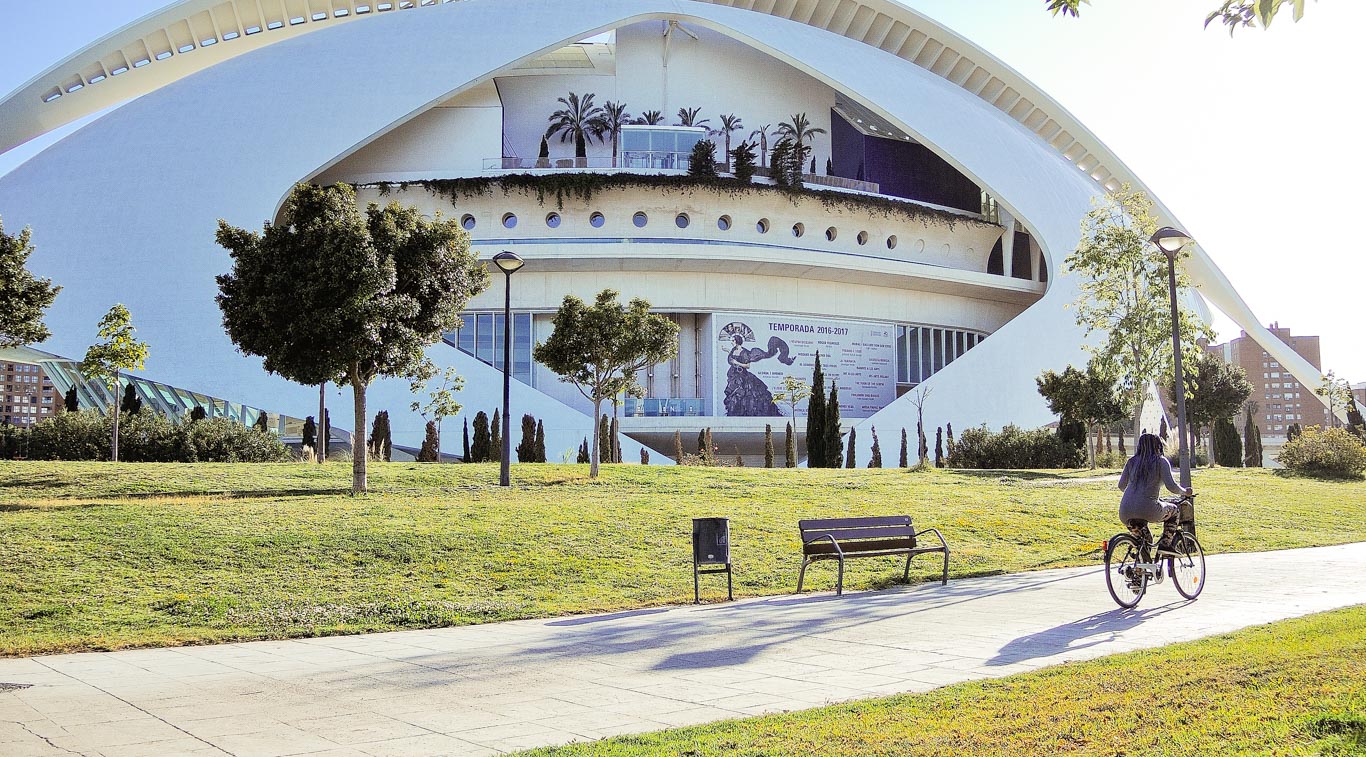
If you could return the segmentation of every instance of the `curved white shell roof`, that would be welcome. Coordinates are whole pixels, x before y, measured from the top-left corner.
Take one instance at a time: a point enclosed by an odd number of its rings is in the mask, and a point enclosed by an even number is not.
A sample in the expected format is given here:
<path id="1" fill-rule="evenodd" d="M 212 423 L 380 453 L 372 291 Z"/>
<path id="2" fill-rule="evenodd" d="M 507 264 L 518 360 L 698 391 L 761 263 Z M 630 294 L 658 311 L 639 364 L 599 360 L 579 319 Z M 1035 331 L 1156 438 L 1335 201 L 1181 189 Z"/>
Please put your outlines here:
<path id="1" fill-rule="evenodd" d="M 154 345 L 153 362 L 179 371 L 168 380 L 260 404 L 266 396 L 303 404 L 317 397 L 267 378 L 234 352 L 218 326 L 211 277 L 226 267 L 226 256 L 212 244 L 212 217 L 248 226 L 273 215 L 280 192 L 423 111 L 513 65 L 590 35 L 640 20 L 681 18 L 739 39 L 840 90 L 932 148 L 1029 224 L 1058 273 L 1043 299 L 935 377 L 936 406 L 954 409 L 954 417 L 926 417 L 931 424 L 1046 420 L 1031 379 L 1042 369 L 1080 360 L 1080 337 L 1064 304 L 1075 296 L 1075 280 L 1058 264 L 1078 238 L 1078 223 L 1094 195 L 1137 178 L 1065 110 L 990 55 L 910 9 L 882 0 L 741 0 L 711 3 L 686 0 L 465 0 L 448 3 L 392 3 L 393 10 L 364 13 L 354 0 L 185 0 L 107 37 L 0 101 L 0 150 L 112 105 L 138 97 L 0 179 L 0 210 L 8 222 L 42 229 L 41 255 L 53 271 L 83 269 L 86 279 L 69 283 L 55 325 L 74 331 L 94 322 L 115 295 L 129 303 Z M 1188 267 L 1202 294 L 1241 325 L 1306 385 L 1318 384 L 1318 372 L 1261 326 L 1205 252 L 1197 249 Z M 174 46 L 173 28 L 202 39 L 162 60 L 136 57 L 163 34 Z M 899 400 L 865 423 L 908 426 L 909 405 Z M 487 366 L 455 357 L 473 379 Z M 457 56 L 428 56 L 438 46 L 463 52 Z M 340 108 L 336 105 L 364 97 L 365 108 Z M 407 404 L 396 385 L 390 407 Z M 217 42 L 205 47 L 209 20 Z M 384 406 L 384 387 L 372 406 Z"/>

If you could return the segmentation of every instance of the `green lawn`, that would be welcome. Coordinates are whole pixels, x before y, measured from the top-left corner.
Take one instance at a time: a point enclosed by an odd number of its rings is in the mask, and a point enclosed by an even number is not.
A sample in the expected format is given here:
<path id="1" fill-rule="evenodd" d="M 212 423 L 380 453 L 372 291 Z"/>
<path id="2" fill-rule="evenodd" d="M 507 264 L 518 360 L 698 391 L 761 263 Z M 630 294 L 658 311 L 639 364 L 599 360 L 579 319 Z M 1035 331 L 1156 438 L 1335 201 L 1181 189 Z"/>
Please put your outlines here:
<path id="1" fill-rule="evenodd" d="M 738 596 L 792 592 L 799 563 L 796 520 L 816 516 L 911 513 L 920 525 L 941 527 L 953 548 L 951 574 L 958 577 L 1096 562 L 1102 540 L 1118 530 L 1114 481 L 1091 481 L 1092 472 L 1015 473 L 661 468 L 606 466 L 599 481 L 588 480 L 585 466 L 515 465 L 513 489 L 498 489 L 496 465 L 373 465 L 371 497 L 347 497 L 350 465 L 182 465 L 4 462 L 0 468 L 0 654 L 6 655 L 431 627 L 691 601 L 690 517 L 730 516 Z M 1197 472 L 1202 539 L 1210 552 L 1259 550 L 1366 540 L 1366 481 L 1328 482 L 1281 476 L 1264 470 Z M 900 577 L 896 559 L 851 562 L 850 588 L 882 587 Z M 807 574 L 812 588 L 833 588 L 833 565 L 821 564 Z M 912 570 L 913 580 L 930 580 L 936 561 L 926 556 Z M 714 577 L 704 586 L 712 598 L 723 596 Z"/>
<path id="2" fill-rule="evenodd" d="M 1064 665 L 1006 678 L 961 684 L 918 695 L 904 695 L 765 717 L 732 721 L 527 753 L 547 756 L 639 757 L 649 755 L 688 757 L 822 755 L 834 757 L 1024 755 L 1366 755 L 1366 607 L 1359 606 L 1159 649 Z"/>

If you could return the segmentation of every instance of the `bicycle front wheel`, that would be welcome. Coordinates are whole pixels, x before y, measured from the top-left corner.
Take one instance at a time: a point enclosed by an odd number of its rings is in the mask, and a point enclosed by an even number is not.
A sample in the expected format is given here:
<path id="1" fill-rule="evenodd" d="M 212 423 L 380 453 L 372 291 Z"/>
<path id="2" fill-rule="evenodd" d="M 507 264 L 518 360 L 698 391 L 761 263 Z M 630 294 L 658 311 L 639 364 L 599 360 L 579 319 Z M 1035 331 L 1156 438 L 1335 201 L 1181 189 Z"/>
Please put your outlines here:
<path id="1" fill-rule="evenodd" d="M 1205 561 L 1203 549 L 1194 535 L 1184 533 L 1173 543 L 1173 549 L 1178 555 L 1168 558 L 1168 569 L 1178 593 L 1187 600 L 1194 600 L 1203 590 L 1205 582 Z"/>
<path id="2" fill-rule="evenodd" d="M 1148 573 L 1140 568 L 1140 545 L 1134 537 L 1128 534 L 1117 534 L 1108 541 L 1105 556 L 1105 570 L 1107 586 L 1112 597 L 1120 607 L 1128 609 L 1136 606 L 1146 591 L 1148 580 Z"/>

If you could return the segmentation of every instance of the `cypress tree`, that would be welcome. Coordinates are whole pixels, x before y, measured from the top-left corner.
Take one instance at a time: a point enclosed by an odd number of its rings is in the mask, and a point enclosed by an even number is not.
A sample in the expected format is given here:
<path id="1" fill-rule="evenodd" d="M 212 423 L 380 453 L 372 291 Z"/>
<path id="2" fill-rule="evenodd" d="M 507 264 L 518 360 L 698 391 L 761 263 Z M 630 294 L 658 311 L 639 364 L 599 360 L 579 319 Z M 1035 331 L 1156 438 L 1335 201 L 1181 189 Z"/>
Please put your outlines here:
<path id="1" fill-rule="evenodd" d="M 258 415 L 256 420 L 253 424 L 253 428 L 259 432 L 264 433 L 269 433 L 267 413 L 263 412 Z"/>
<path id="2" fill-rule="evenodd" d="M 1214 450 L 1218 464 L 1222 466 L 1235 468 L 1243 466 L 1243 451 L 1241 441 L 1235 426 L 1230 419 L 1225 418 L 1216 421 L 1213 431 Z"/>
<path id="3" fill-rule="evenodd" d="M 737 444 L 736 448 L 735 459 L 735 467 L 745 467 L 745 465 L 740 450 L 739 446 Z"/>
<path id="4" fill-rule="evenodd" d="M 1356 436 L 1366 443 L 1366 419 L 1364 419 L 1356 403 L 1354 396 L 1349 394 L 1347 401 L 1347 430 L 1352 434 Z"/>
<path id="5" fill-rule="evenodd" d="M 535 461 L 541 463 L 547 463 L 544 428 L 542 421 L 537 420 L 535 434 Z"/>
<path id="6" fill-rule="evenodd" d="M 708 457 L 708 452 L 705 435 L 705 429 L 699 429 L 697 443 L 697 453 L 703 464 L 705 464 Z"/>
<path id="7" fill-rule="evenodd" d="M 388 411 L 380 411 L 375 415 L 368 444 L 369 453 L 372 459 L 391 461 L 391 438 L 389 416 Z"/>
<path id="8" fill-rule="evenodd" d="M 611 461 L 615 463 L 623 463 L 620 441 L 619 424 L 617 417 L 611 419 L 609 430 L 611 441 Z"/>
<path id="9" fill-rule="evenodd" d="M 833 468 L 840 468 L 843 461 L 843 443 L 841 433 L 841 422 L 837 383 L 832 378 L 830 391 L 826 404 L 826 419 L 824 425 L 824 443 L 826 459 L 826 467 Z"/>
<path id="10" fill-rule="evenodd" d="M 463 450 L 462 461 L 466 463 L 473 462 L 471 455 L 470 426 L 468 417 L 465 417 L 463 427 Z"/>
<path id="11" fill-rule="evenodd" d="M 824 379 L 819 352 L 816 353 L 811 384 L 812 390 L 808 402 L 806 437 L 808 468 L 817 468 L 826 467 L 825 437 L 826 401 Z"/>
<path id="12" fill-rule="evenodd" d="M 718 456 L 719 449 L 713 444 L 713 436 L 711 427 L 707 427 L 704 431 L 705 449 L 706 447 L 705 463 L 708 465 L 717 465 L 719 461 Z"/>
<path id="13" fill-rule="evenodd" d="M 774 447 L 772 431 L 770 424 L 766 424 L 764 438 L 765 463 L 764 468 L 774 468 Z"/>
<path id="14" fill-rule="evenodd" d="M 473 426 L 474 430 L 470 461 L 477 463 L 487 462 L 491 459 L 490 446 L 490 434 L 488 417 L 484 411 L 478 411 L 475 417 Z"/>
<path id="15" fill-rule="evenodd" d="M 1262 451 L 1260 447 L 1260 434 L 1252 419 L 1252 414 L 1248 413 L 1245 420 L 1244 431 L 1244 467 L 1253 468 L 1262 467 Z"/>
<path id="16" fill-rule="evenodd" d="M 937 427 L 936 432 L 935 457 L 934 462 L 936 468 L 944 468 L 944 462 L 943 433 L 943 427 Z"/>
<path id="17" fill-rule="evenodd" d="M 955 443 L 953 431 L 951 423 L 946 423 L 946 457 L 945 462 L 947 467 L 951 466 L 954 453 Z M 1082 433 L 1083 444 L 1084 442 L 1084 430 Z"/>
<path id="18" fill-rule="evenodd" d="M 785 468 L 796 468 L 797 462 L 795 432 L 792 423 L 788 422 L 786 426 L 785 453 Z"/>
<path id="19" fill-rule="evenodd" d="M 1301 429 L 1299 423 L 1291 424 L 1287 430 L 1286 438 L 1288 443 L 1293 441 L 1301 435 Z"/>
<path id="20" fill-rule="evenodd" d="M 136 389 L 133 383 L 130 382 L 125 385 L 125 390 L 120 405 L 120 412 L 135 415 L 139 414 L 143 405 L 142 400 L 138 397 Z"/>
<path id="21" fill-rule="evenodd" d="M 600 462 L 615 462 L 612 458 L 613 450 L 610 419 L 605 413 L 600 417 L 598 430 L 599 458 Z"/>
<path id="22" fill-rule="evenodd" d="M 323 460 L 327 459 L 330 453 L 331 428 L 330 417 L 330 409 L 325 409 L 323 419 L 323 428 L 319 440 L 320 453 Z"/>
<path id="23" fill-rule="evenodd" d="M 577 462 L 580 464 L 589 464 L 591 461 L 591 455 L 589 447 L 588 438 L 585 437 L 578 451 Z"/>
<path id="24" fill-rule="evenodd" d="M 1159 436 L 1164 443 L 1168 440 L 1169 434 L 1169 426 L 1165 415 L 1163 415 L 1160 422 L 1159 431 Z"/>
<path id="25" fill-rule="evenodd" d="M 76 388 L 74 385 L 68 389 L 64 396 L 64 403 L 66 411 L 71 412 L 77 412 L 79 409 L 79 402 Z"/>
<path id="26" fill-rule="evenodd" d="M 918 460 L 917 465 L 924 466 L 928 464 L 929 452 L 927 438 L 924 432 L 923 421 L 918 420 L 917 424 L 918 446 Z"/>
<path id="27" fill-rule="evenodd" d="M 903 427 L 901 430 L 901 440 L 899 460 L 899 467 L 904 469 L 909 467 L 908 450 L 908 437 L 906 429 Z"/>
<path id="28" fill-rule="evenodd" d="M 500 409 L 495 409 L 492 419 L 490 430 L 490 439 L 489 460 L 493 462 L 501 462 L 502 458 L 502 426 L 500 413 Z"/>
<path id="29" fill-rule="evenodd" d="M 873 441 L 870 462 L 869 460 L 868 468 L 877 468 L 879 469 L 883 467 L 879 439 L 874 426 L 871 431 Z"/>
<path id="30" fill-rule="evenodd" d="M 316 424 L 313 416 L 308 416 L 305 420 L 301 434 L 301 443 L 303 447 L 316 448 Z M 202 408 L 197 407 L 191 410 L 189 418 L 190 422 L 198 420 L 195 416 L 195 410 L 202 412 Z"/>
<path id="31" fill-rule="evenodd" d="M 847 454 L 844 464 L 845 469 L 852 469 L 856 468 L 856 427 L 851 427 L 848 443 Z"/>
<path id="32" fill-rule="evenodd" d="M 675 430 L 674 435 L 674 458 L 676 462 L 681 464 L 684 453 L 683 450 L 683 445 L 681 437 L 681 433 L 679 430 Z"/>
<path id="33" fill-rule="evenodd" d="M 518 462 L 524 463 L 529 462 L 535 462 L 535 443 L 536 421 L 531 414 L 523 414 L 521 421 L 521 438 L 515 449 Z"/>
<path id="34" fill-rule="evenodd" d="M 426 463 L 434 463 L 439 462 L 439 438 L 436 427 L 435 421 L 428 421 L 426 424 L 424 440 L 422 444 L 417 458 L 417 462 Z"/>
<path id="35" fill-rule="evenodd" d="M 650 465 L 650 458 L 648 450 L 642 446 L 639 451 L 640 457 L 640 461 L 641 465 Z"/>

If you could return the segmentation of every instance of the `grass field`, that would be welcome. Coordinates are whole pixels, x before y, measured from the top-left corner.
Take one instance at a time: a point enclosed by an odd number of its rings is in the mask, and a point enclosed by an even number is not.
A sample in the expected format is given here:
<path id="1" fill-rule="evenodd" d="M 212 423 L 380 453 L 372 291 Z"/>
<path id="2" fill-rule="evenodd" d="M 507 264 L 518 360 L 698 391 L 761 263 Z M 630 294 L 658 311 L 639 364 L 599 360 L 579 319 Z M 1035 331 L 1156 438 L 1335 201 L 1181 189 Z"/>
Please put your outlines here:
<path id="1" fill-rule="evenodd" d="M 1366 755 L 1366 608 L 1360 606 L 1159 649 L 1070 664 L 1001 679 L 961 684 L 918 695 L 904 695 L 759 718 L 723 722 L 658 733 L 526 753 L 548 757 L 641 757 L 645 756 L 720 757 L 827 755 L 834 757 L 898 757 L 912 754 L 963 757 L 1009 754 L 1040 755 Z"/>
<path id="2" fill-rule="evenodd" d="M 348 497 L 350 465 L 180 465 L 5 462 L 0 467 L 0 652 L 9 655 L 345 633 L 473 623 L 691 601 L 690 517 L 730 516 L 738 596 L 792 592 L 799 562 L 795 521 L 808 516 L 911 513 L 920 525 L 942 528 L 953 550 L 952 577 L 1096 563 L 1101 541 L 1118 530 L 1115 482 L 1092 480 L 1092 472 L 1028 473 L 720 469 L 607 466 L 598 481 L 588 480 L 585 466 L 515 465 L 513 489 L 498 489 L 496 465 L 373 465 L 371 497 Z M 1366 482 L 1329 482 L 1281 476 L 1265 470 L 1197 471 L 1201 535 L 1208 551 L 1250 551 L 1366 540 Z M 852 561 L 847 581 L 851 588 L 881 587 L 898 579 L 897 559 Z M 807 574 L 813 589 L 833 588 L 833 564 L 822 564 Z M 911 568 L 913 581 L 932 578 L 936 561 L 928 556 Z M 715 580 L 703 589 L 720 598 Z"/>

